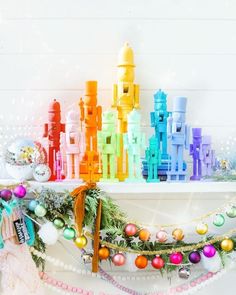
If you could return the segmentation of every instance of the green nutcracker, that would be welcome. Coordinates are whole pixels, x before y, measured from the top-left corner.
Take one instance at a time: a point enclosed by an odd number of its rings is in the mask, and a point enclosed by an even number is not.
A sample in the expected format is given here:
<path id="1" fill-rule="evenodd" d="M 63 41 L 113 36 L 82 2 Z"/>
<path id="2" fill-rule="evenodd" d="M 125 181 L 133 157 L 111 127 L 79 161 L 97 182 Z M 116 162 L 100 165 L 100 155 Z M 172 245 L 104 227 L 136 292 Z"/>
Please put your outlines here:
<path id="1" fill-rule="evenodd" d="M 141 154 L 143 149 L 145 149 L 145 135 L 141 130 L 141 117 L 140 112 L 134 109 L 128 114 L 127 119 L 128 124 L 127 133 L 123 135 L 124 143 L 124 147 L 126 151 L 127 149 L 128 159 L 128 178 L 125 180 L 128 182 L 141 182 L 145 181 L 142 176 L 141 165 Z"/>
<path id="2" fill-rule="evenodd" d="M 146 159 L 148 168 L 148 175 L 147 182 L 159 182 L 160 180 L 158 177 L 158 167 L 161 163 L 161 152 L 158 148 L 158 138 L 153 135 L 149 140 L 149 147 L 146 149 L 145 154 Z"/>
<path id="3" fill-rule="evenodd" d="M 101 181 L 117 182 L 118 180 L 116 177 L 116 160 L 119 155 L 120 148 L 119 143 L 120 145 L 120 139 L 119 134 L 116 133 L 116 123 L 117 119 L 116 112 L 112 111 L 107 111 L 102 113 L 102 130 L 98 132 L 98 149 L 102 159 L 102 177 Z"/>

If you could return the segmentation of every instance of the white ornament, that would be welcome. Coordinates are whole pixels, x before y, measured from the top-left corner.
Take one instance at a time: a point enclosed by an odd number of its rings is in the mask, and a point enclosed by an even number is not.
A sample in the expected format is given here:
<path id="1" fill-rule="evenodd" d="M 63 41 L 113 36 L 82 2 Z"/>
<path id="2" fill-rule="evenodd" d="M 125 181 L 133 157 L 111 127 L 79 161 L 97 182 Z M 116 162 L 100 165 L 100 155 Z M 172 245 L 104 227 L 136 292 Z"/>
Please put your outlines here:
<path id="1" fill-rule="evenodd" d="M 54 226 L 52 222 L 46 222 L 46 223 L 42 225 L 38 233 L 40 238 L 41 238 L 44 243 L 48 245 L 53 245 L 57 242 L 59 235 L 58 231 L 57 230 Z"/>
<path id="2" fill-rule="evenodd" d="M 209 258 L 202 254 L 201 255 L 201 263 L 204 269 L 208 270 L 210 272 L 216 272 L 222 269 L 223 267 L 221 259 L 217 251 L 215 255 L 214 256 L 214 257 Z"/>
<path id="3" fill-rule="evenodd" d="M 33 176 L 36 181 L 40 182 L 44 182 L 48 181 L 51 175 L 51 171 L 49 167 L 47 166 L 49 165 L 44 164 L 41 164 L 37 165 L 33 172 Z"/>

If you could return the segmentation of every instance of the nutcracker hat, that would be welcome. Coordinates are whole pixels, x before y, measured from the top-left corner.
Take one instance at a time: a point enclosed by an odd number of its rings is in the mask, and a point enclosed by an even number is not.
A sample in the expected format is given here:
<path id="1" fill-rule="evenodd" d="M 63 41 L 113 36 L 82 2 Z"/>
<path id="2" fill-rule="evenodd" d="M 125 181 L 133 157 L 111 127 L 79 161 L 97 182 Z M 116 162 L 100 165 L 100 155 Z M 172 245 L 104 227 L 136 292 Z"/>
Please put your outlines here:
<path id="1" fill-rule="evenodd" d="M 128 66 L 133 67 L 135 67 L 134 60 L 134 56 L 132 48 L 131 48 L 127 42 L 126 42 L 122 48 L 121 49 L 118 56 L 118 67 Z"/>
<path id="2" fill-rule="evenodd" d="M 200 128 L 192 128 L 192 133 L 193 137 L 198 137 L 196 138 L 202 137 L 202 129 Z"/>
<path id="3" fill-rule="evenodd" d="M 80 117 L 79 112 L 73 111 L 75 110 L 71 110 L 67 112 L 66 117 L 66 123 L 69 124 L 79 124 Z"/>
<path id="4" fill-rule="evenodd" d="M 187 102 L 187 98 L 185 97 L 175 97 L 173 103 L 173 112 L 180 112 L 185 113 L 186 111 Z"/>
<path id="5" fill-rule="evenodd" d="M 162 92 L 160 88 L 154 95 L 155 104 L 156 103 L 166 103 L 167 93 L 166 95 L 163 91 Z"/>
<path id="6" fill-rule="evenodd" d="M 141 116 L 140 112 L 134 109 L 134 110 L 131 111 L 128 115 L 128 124 L 134 124 L 132 123 L 139 124 L 141 123 Z"/>
<path id="7" fill-rule="evenodd" d="M 104 111 L 102 114 L 102 124 L 108 124 L 112 123 L 112 124 L 116 123 L 117 115 L 115 111 Z"/>

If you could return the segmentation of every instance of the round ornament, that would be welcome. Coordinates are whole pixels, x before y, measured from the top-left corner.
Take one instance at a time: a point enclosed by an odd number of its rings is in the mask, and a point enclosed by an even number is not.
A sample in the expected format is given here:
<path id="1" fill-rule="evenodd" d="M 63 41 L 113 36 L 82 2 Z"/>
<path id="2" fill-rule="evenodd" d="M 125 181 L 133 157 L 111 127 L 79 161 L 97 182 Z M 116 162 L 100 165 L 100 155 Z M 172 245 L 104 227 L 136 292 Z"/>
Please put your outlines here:
<path id="1" fill-rule="evenodd" d="M 63 219 L 59 217 L 56 217 L 53 221 L 54 226 L 58 229 L 63 229 L 65 227 L 65 223 Z"/>
<path id="2" fill-rule="evenodd" d="M 184 238 L 184 234 L 182 229 L 178 228 L 174 230 L 173 229 L 172 235 L 174 240 L 175 239 L 177 241 L 182 241 Z"/>
<path id="3" fill-rule="evenodd" d="M 196 228 L 196 232 L 200 235 L 205 235 L 208 231 L 208 225 L 205 223 L 201 223 L 199 224 L 198 224 Z"/>
<path id="4" fill-rule="evenodd" d="M 110 252 L 108 248 L 106 247 L 101 247 L 98 252 L 99 259 L 104 260 L 105 260 L 110 256 Z"/>
<path id="5" fill-rule="evenodd" d="M 116 266 L 123 266 L 125 264 L 126 260 L 125 256 L 121 253 L 118 253 L 114 255 L 112 259 L 113 264 Z"/>
<path id="6" fill-rule="evenodd" d="M 150 235 L 151 235 L 149 231 L 146 229 L 141 229 L 139 232 L 139 238 L 140 240 L 145 242 L 149 240 L 150 239 Z"/>
<path id="7" fill-rule="evenodd" d="M 44 163 L 45 159 L 45 152 L 40 144 L 30 139 L 17 139 L 8 146 L 5 153 L 5 157 L 6 169 L 9 175 L 15 179 L 22 181 L 32 179 L 33 175 L 33 171 L 36 165 L 40 163 Z"/>
<path id="8" fill-rule="evenodd" d="M 159 256 L 157 256 L 153 258 L 152 263 L 151 263 L 153 268 L 158 269 L 160 269 L 164 267 L 165 263 L 163 259 Z"/>
<path id="9" fill-rule="evenodd" d="M 4 189 L 0 192 L 0 196 L 5 202 L 6 200 L 6 202 L 11 200 L 12 196 L 12 191 L 8 189 Z"/>
<path id="10" fill-rule="evenodd" d="M 168 238 L 168 235 L 166 231 L 164 230 L 159 230 L 161 231 L 157 232 L 156 237 L 159 242 L 162 243 L 166 242 Z"/>
<path id="11" fill-rule="evenodd" d="M 131 223 L 130 223 L 126 225 L 124 230 L 126 235 L 129 237 L 136 235 L 136 234 L 138 230 L 136 225 Z"/>
<path id="12" fill-rule="evenodd" d="M 196 264 L 200 262 L 201 260 L 201 256 L 199 252 L 198 251 L 194 251 L 190 253 L 189 256 L 189 261 L 194 264 Z"/>
<path id="13" fill-rule="evenodd" d="M 236 206 L 233 206 L 229 208 L 226 210 L 226 215 L 230 218 L 235 218 L 236 216 Z"/>
<path id="14" fill-rule="evenodd" d="M 13 191 L 13 192 L 15 196 L 16 197 L 20 199 L 25 197 L 26 193 L 27 193 L 26 188 L 22 185 L 18 185 Z"/>
<path id="15" fill-rule="evenodd" d="M 181 267 L 178 272 L 178 274 L 179 278 L 187 280 L 190 276 L 191 274 L 190 268 L 185 266 L 186 267 Z"/>
<path id="16" fill-rule="evenodd" d="M 225 239 L 221 241 L 220 245 L 222 250 L 226 252 L 229 252 L 233 250 L 234 248 L 234 242 L 230 239 Z"/>
<path id="17" fill-rule="evenodd" d="M 223 215 L 221 214 L 216 214 L 214 218 L 213 223 L 215 226 L 220 227 L 224 225 L 225 221 L 225 219 Z"/>
<path id="18" fill-rule="evenodd" d="M 148 264 L 148 260 L 145 256 L 141 255 L 139 256 L 135 259 L 135 264 L 137 268 L 142 269 L 146 268 Z"/>
<path id="19" fill-rule="evenodd" d="M 82 248 L 86 247 L 87 243 L 88 243 L 87 238 L 83 235 L 82 235 L 78 237 L 74 240 L 75 245 L 80 249 L 84 249 Z M 65 238 L 69 240 L 72 239 L 73 239 L 72 234 L 72 232 L 69 236 L 68 234 L 68 237 L 63 236 L 65 237 Z M 72 229 L 74 232 L 74 236 L 75 234 L 75 230 L 73 228 L 69 228 Z"/>
<path id="20" fill-rule="evenodd" d="M 76 232 L 74 228 L 70 227 L 66 227 L 63 232 L 63 237 L 68 240 L 71 240 L 75 238 L 76 234 Z M 77 243 L 76 245 L 78 246 Z"/>
<path id="21" fill-rule="evenodd" d="M 35 168 L 33 172 L 33 176 L 36 181 L 40 182 L 44 182 L 48 181 L 51 175 L 51 171 L 47 164 L 38 164 Z"/>
<path id="22" fill-rule="evenodd" d="M 177 265 L 182 263 L 183 259 L 183 257 L 182 253 L 178 252 L 173 252 L 175 253 L 171 253 L 169 257 L 170 263 Z"/>
<path id="23" fill-rule="evenodd" d="M 36 208 L 39 203 L 35 200 L 31 200 L 28 205 L 28 209 L 33 212 L 34 212 Z"/>
<path id="24" fill-rule="evenodd" d="M 40 217 L 44 217 L 45 216 L 47 212 L 44 206 L 43 206 L 39 204 L 40 205 L 37 205 L 34 211 L 36 216 Z"/>
<path id="25" fill-rule="evenodd" d="M 216 250 L 214 246 L 212 245 L 205 245 L 203 249 L 203 253 L 205 257 L 210 258 L 215 256 L 216 252 Z"/>
<path id="26" fill-rule="evenodd" d="M 53 245 L 57 242 L 59 235 L 57 230 L 54 226 L 52 222 L 46 222 L 46 223 L 42 225 L 38 233 L 43 242 L 48 245 Z"/>

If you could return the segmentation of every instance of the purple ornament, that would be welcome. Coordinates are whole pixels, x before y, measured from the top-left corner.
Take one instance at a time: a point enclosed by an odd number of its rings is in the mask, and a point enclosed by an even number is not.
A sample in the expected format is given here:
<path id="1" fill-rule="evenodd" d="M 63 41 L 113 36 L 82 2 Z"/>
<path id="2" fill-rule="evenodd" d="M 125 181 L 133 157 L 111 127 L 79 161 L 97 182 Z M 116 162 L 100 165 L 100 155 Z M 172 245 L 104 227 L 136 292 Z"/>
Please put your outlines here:
<path id="1" fill-rule="evenodd" d="M 5 201 L 10 201 L 12 197 L 12 191 L 8 189 L 3 189 L 0 193 L 0 197 Z"/>
<path id="2" fill-rule="evenodd" d="M 14 190 L 13 192 L 15 196 L 15 197 L 20 198 L 24 198 L 26 194 L 26 188 L 22 185 L 18 185 Z"/>
<path id="3" fill-rule="evenodd" d="M 189 256 L 189 261 L 194 264 L 196 264 L 200 262 L 201 258 L 201 256 L 199 252 L 198 251 L 194 251 L 190 253 Z"/>
<path id="4" fill-rule="evenodd" d="M 204 256 L 208 257 L 209 258 L 213 257 L 216 253 L 216 250 L 214 246 L 212 245 L 206 245 L 205 247 L 204 245 L 203 252 Z"/>

